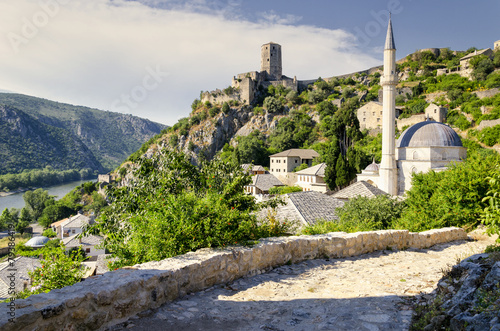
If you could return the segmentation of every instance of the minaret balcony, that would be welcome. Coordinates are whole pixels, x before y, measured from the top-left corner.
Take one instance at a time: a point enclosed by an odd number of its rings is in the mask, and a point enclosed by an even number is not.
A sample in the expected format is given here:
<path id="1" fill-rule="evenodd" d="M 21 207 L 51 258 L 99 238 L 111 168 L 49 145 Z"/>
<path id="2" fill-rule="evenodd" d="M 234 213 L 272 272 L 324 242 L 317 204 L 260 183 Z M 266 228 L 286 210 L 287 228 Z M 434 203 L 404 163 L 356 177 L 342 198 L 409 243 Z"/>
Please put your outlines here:
<path id="1" fill-rule="evenodd" d="M 397 75 L 389 75 L 387 76 L 382 76 L 380 82 L 382 86 L 385 85 L 397 85 L 399 80 L 398 79 Z"/>

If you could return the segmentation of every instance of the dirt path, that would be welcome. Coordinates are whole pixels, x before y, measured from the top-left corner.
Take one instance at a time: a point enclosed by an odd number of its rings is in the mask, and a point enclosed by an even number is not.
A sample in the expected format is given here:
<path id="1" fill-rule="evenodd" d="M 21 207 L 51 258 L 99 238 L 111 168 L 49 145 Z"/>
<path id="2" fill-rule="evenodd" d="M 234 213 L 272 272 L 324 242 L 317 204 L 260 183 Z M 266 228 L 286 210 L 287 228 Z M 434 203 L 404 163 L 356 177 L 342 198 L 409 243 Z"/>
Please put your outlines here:
<path id="1" fill-rule="evenodd" d="M 425 250 L 413 249 L 402 251 L 381 251 L 350 258 L 323 260 L 311 260 L 292 265 L 279 267 L 264 274 L 237 280 L 225 286 L 216 286 L 199 293 L 195 293 L 166 304 L 155 310 L 145 312 L 111 329 L 118 330 L 238 330 L 408 330 L 412 313 L 410 302 L 417 297 L 433 291 L 444 270 L 469 256 L 483 251 L 486 246 L 493 243 L 495 239 L 483 235 L 471 234 L 477 241 L 460 241 L 437 245 Z"/>

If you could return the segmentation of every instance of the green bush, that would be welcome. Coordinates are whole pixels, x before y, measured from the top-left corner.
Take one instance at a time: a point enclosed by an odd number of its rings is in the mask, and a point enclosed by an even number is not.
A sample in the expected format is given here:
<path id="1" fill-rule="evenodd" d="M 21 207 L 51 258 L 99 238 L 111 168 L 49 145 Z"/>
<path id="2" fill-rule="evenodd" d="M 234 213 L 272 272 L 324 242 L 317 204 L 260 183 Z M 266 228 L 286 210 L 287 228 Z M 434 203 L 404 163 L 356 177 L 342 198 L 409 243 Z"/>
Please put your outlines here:
<path id="1" fill-rule="evenodd" d="M 266 108 L 269 113 L 276 113 L 281 112 L 281 111 L 283 107 L 282 103 L 277 99 L 275 97 L 269 96 L 264 99 L 264 103 L 263 104 L 264 108 Z"/>
<path id="2" fill-rule="evenodd" d="M 298 186 L 276 186 L 269 189 L 269 194 L 274 194 L 279 195 L 291 193 L 296 192 L 301 192 L 302 190 L 302 188 Z"/>
<path id="3" fill-rule="evenodd" d="M 45 236 L 49 238 L 52 238 L 57 236 L 56 232 L 49 228 L 49 229 L 44 230 L 42 234 L 42 236 Z"/>
<path id="4" fill-rule="evenodd" d="M 488 181 L 488 190 L 486 195 L 481 202 L 487 204 L 481 214 L 482 221 L 487 227 L 487 232 L 490 234 L 496 234 L 500 235 L 500 166 L 497 165 L 491 176 L 486 178 Z"/>
<path id="5" fill-rule="evenodd" d="M 244 244 L 250 240 L 256 240 L 267 232 L 259 226 L 254 212 L 260 209 L 253 197 L 245 194 L 244 187 L 252 181 L 239 165 L 229 164 L 217 158 L 211 161 L 202 161 L 200 168 L 192 165 L 185 154 L 164 149 L 149 158 L 141 158 L 132 174 L 133 179 L 127 187 L 113 187 L 108 190 L 111 206 L 104 211 L 89 232 L 100 233 L 104 236 L 104 246 L 119 260 L 113 265 L 116 267 L 163 259 L 205 247 L 223 247 L 229 245 Z"/>
<path id="6" fill-rule="evenodd" d="M 226 102 L 224 102 L 222 106 L 222 110 L 224 114 L 227 114 L 230 110 L 229 104 Z"/>
<path id="7" fill-rule="evenodd" d="M 476 225 L 485 206 L 483 200 L 489 188 L 486 178 L 492 175 L 493 170 L 500 160 L 500 156 L 494 152 L 485 152 L 480 149 L 472 152 L 464 162 L 451 164 L 447 171 L 439 172 L 417 173 L 413 175 L 411 189 L 407 191 L 405 203 L 407 207 L 404 211 L 401 219 L 396 222 L 398 228 L 407 229 L 411 231 L 423 231 L 431 229 L 453 226 L 462 227 L 472 227 Z"/>

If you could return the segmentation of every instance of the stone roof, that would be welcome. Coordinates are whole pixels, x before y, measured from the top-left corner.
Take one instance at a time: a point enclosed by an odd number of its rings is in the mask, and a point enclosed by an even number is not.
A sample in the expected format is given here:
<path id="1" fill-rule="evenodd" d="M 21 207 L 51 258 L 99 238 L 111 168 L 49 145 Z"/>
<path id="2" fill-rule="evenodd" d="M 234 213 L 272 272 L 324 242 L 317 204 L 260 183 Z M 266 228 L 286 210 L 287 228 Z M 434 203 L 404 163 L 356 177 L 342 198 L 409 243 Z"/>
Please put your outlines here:
<path id="1" fill-rule="evenodd" d="M 360 181 L 355 183 L 354 183 L 343 189 L 332 194 L 332 198 L 333 197 L 340 199 L 351 199 L 360 196 L 371 198 L 380 195 L 388 194 L 380 189 L 364 181 Z"/>
<path id="2" fill-rule="evenodd" d="M 318 157 L 319 155 L 317 152 L 311 149 L 290 149 L 270 156 L 271 157 L 299 157 L 302 159 L 312 159 Z"/>
<path id="3" fill-rule="evenodd" d="M 412 126 L 403 132 L 397 141 L 396 146 L 397 148 L 405 147 L 447 147 L 452 146 L 459 147 L 463 147 L 461 140 L 457 133 L 451 128 L 443 123 L 431 121 L 423 121 Z"/>
<path id="4" fill-rule="evenodd" d="M 478 50 L 466 55 L 459 60 L 461 61 L 466 60 L 476 56 L 479 55 L 485 54 L 489 54 L 491 51 L 491 49 L 489 48 L 485 48 L 487 49 Z"/>
<path id="5" fill-rule="evenodd" d="M 103 238 L 99 236 L 91 235 L 78 237 L 82 234 L 79 233 L 69 237 L 63 239 L 63 244 L 67 247 L 77 247 L 82 245 L 83 246 L 94 246 L 102 243 Z"/>
<path id="6" fill-rule="evenodd" d="M 287 194 L 289 201 L 293 206 L 301 217 L 304 222 L 308 224 L 313 224 L 320 220 L 334 221 L 338 219 L 335 209 L 343 206 L 344 202 L 331 196 L 315 191 L 306 191 L 304 192 L 296 192 Z"/>
<path id="7" fill-rule="evenodd" d="M 252 177 L 253 182 L 252 185 L 253 185 L 262 191 L 269 191 L 269 189 L 275 186 L 284 186 L 284 184 L 273 175 L 271 174 L 257 174 Z"/>
<path id="8" fill-rule="evenodd" d="M 304 169 L 300 171 L 296 172 L 296 174 L 303 175 L 311 175 L 323 177 L 325 176 L 326 163 L 320 163 L 320 164 Z"/>
<path id="9" fill-rule="evenodd" d="M 8 293 L 9 289 L 10 279 L 6 277 L 8 277 L 12 271 L 8 269 L 15 269 L 16 277 L 15 286 L 17 291 L 22 291 L 24 288 L 24 282 L 29 284 L 30 278 L 28 273 L 42 266 L 38 258 L 34 258 L 21 256 L 13 260 L 14 267 L 9 266 L 9 262 L 5 262 L 0 264 L 0 299 L 4 299 L 9 297 Z"/>
<path id="10" fill-rule="evenodd" d="M 383 48 L 387 50 L 392 49 L 396 49 L 394 39 L 392 27 L 392 23 L 391 19 L 389 19 L 387 33 L 386 37 L 385 48 Z"/>
<path id="11" fill-rule="evenodd" d="M 112 254 L 102 254 L 97 256 L 96 267 L 96 275 L 103 274 L 109 271 L 108 266 L 108 262 L 112 262 L 117 260 L 117 258 L 112 258 Z"/>
<path id="12" fill-rule="evenodd" d="M 79 228 L 81 228 L 89 224 L 90 222 L 90 218 L 84 215 L 80 214 L 76 215 L 71 217 L 70 218 L 67 223 L 63 224 L 64 227 Z"/>

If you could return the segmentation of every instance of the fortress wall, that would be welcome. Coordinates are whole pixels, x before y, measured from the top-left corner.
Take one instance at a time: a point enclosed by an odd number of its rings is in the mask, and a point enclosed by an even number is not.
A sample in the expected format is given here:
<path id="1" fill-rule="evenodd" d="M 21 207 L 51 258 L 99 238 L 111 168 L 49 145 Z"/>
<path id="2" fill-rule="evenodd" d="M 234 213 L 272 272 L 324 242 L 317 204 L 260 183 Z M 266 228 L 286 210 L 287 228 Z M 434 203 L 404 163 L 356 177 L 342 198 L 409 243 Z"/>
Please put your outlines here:
<path id="1" fill-rule="evenodd" d="M 156 307 L 192 292 L 203 290 L 217 284 L 223 284 L 242 277 L 256 275 L 289 262 L 293 263 L 316 258 L 338 258 L 358 255 L 384 249 L 426 248 L 435 244 L 465 239 L 467 235 L 464 230 L 457 228 L 445 228 L 418 233 L 412 233 L 406 230 L 390 230 L 354 233 L 350 234 L 339 232 L 322 235 L 286 237 L 261 239 L 259 244 L 252 247 L 235 247 L 223 249 L 204 249 L 160 261 L 155 261 L 109 272 L 101 276 L 93 277 L 75 285 L 15 301 L 15 322 L 8 322 L 9 306 L 4 302 L 0 307 L 0 331 L 29 330 L 96 330 L 119 323 L 143 311 Z"/>
<path id="2" fill-rule="evenodd" d="M 493 127 L 497 125 L 500 125 L 500 119 L 495 119 L 497 120 L 485 120 L 481 121 L 477 128 L 478 132 L 479 131 L 485 128 L 489 127 Z"/>

